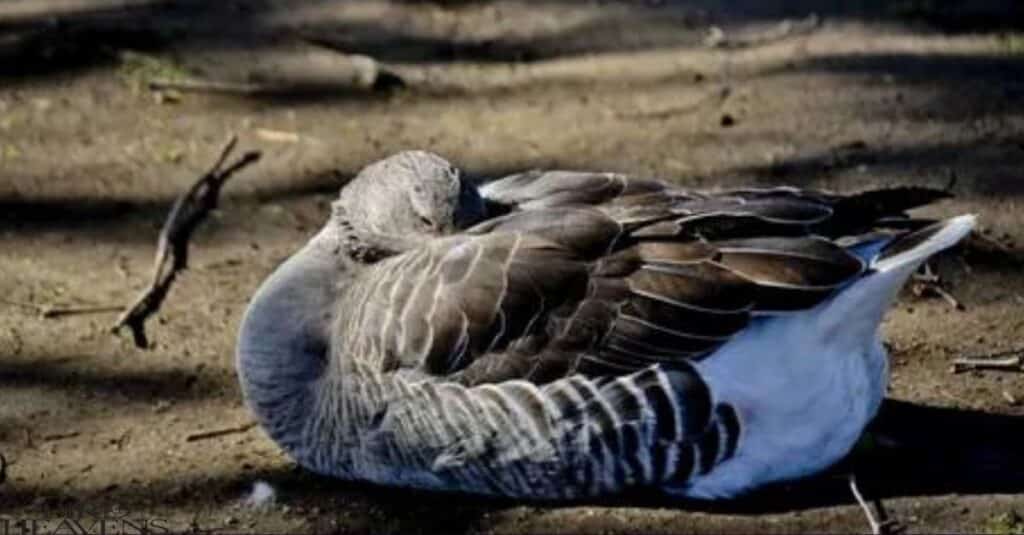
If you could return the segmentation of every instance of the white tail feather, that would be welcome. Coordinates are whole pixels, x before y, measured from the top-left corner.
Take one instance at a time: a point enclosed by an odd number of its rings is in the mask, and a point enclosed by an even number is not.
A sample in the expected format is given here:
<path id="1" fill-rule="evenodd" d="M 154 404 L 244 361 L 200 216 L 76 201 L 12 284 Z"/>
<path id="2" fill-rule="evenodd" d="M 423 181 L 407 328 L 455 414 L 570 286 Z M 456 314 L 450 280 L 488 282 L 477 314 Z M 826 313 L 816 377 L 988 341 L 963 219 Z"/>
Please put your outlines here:
<path id="1" fill-rule="evenodd" d="M 894 255 L 888 256 L 884 252 L 875 258 L 871 263 L 871 269 L 878 272 L 885 272 L 905 265 L 923 262 L 933 255 L 955 245 L 969 234 L 976 225 L 977 219 L 975 215 L 963 215 L 940 223 L 941 229 L 921 243 L 912 248 Z M 918 232 L 924 233 L 933 230 L 929 228 Z"/>
<path id="2" fill-rule="evenodd" d="M 846 337 L 852 340 L 874 335 L 886 312 L 909 277 L 930 257 L 953 246 L 970 233 L 976 223 L 976 217 L 971 214 L 954 218 L 899 238 L 875 257 L 870 264 L 870 272 L 829 301 L 820 306 L 824 308 L 819 315 L 822 332 L 827 337 Z M 903 248 L 917 240 L 921 241 L 911 247 Z"/>

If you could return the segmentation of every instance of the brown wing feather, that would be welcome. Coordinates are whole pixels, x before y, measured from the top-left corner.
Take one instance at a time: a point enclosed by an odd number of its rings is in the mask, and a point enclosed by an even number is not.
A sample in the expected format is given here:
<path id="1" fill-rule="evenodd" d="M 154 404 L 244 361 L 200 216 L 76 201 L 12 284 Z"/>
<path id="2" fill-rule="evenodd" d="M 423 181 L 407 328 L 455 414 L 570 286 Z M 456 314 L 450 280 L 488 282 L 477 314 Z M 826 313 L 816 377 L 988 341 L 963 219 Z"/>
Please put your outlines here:
<path id="1" fill-rule="evenodd" d="M 594 205 L 604 203 L 618 196 L 664 191 L 666 187 L 662 182 L 638 179 L 615 173 L 605 173 L 562 171 L 544 171 L 534 170 L 505 177 L 488 183 L 481 188 L 481 195 L 492 203 L 498 204 L 508 209 L 531 210 L 561 206 Z"/>
<path id="2" fill-rule="evenodd" d="M 847 213 L 850 206 L 871 204 L 879 217 L 897 216 L 915 201 L 931 199 L 919 190 L 848 197 L 783 188 L 704 194 L 676 191 L 659 184 L 607 173 L 533 173 L 511 176 L 482 190 L 491 200 L 512 207 L 511 212 L 479 224 L 462 235 L 428 244 L 419 250 L 379 263 L 365 281 L 367 310 L 351 328 L 380 339 L 359 343 L 384 355 L 383 361 L 451 378 L 470 385 L 522 378 L 541 384 L 576 373 L 594 376 L 626 374 L 657 363 L 668 369 L 712 353 L 748 324 L 752 314 L 810 308 L 864 271 L 863 262 L 831 240 L 814 235 L 821 229 L 861 228 L 863 221 Z M 887 201 L 893 210 L 881 209 Z"/>

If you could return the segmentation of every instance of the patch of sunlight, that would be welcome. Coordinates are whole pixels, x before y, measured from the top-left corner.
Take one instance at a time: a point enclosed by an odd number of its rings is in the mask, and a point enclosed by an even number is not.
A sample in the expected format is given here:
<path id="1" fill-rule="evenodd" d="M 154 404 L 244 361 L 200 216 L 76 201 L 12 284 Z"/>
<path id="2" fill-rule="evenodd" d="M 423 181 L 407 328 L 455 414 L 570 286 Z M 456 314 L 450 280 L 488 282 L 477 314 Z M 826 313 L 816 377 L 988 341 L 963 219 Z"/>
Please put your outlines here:
<path id="1" fill-rule="evenodd" d="M 1014 511 L 990 518 L 984 525 L 982 531 L 996 535 L 1024 535 L 1024 519 Z"/>
<path id="2" fill-rule="evenodd" d="M 12 144 L 5 144 L 0 151 L 0 160 L 4 160 L 8 161 L 15 160 L 21 157 L 22 153 L 20 149 L 16 146 Z"/>
<path id="3" fill-rule="evenodd" d="M 119 63 L 117 71 L 119 78 L 123 81 L 137 94 L 147 89 L 149 83 L 154 80 L 169 81 L 181 81 L 190 77 L 190 73 L 182 66 L 168 58 L 127 50 L 123 50 L 118 53 Z"/>
<path id="4" fill-rule="evenodd" d="M 998 38 L 999 47 L 1001 51 L 1013 55 L 1024 55 L 1024 33 L 1014 32 L 1001 34 Z"/>

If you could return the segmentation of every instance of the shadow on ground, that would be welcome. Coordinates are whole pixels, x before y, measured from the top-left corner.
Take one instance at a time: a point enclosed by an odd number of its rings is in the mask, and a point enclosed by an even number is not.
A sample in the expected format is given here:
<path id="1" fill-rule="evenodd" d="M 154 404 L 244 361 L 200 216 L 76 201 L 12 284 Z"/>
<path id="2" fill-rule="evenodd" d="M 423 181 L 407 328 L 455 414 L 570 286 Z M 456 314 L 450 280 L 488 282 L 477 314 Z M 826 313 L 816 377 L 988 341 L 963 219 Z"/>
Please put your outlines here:
<path id="1" fill-rule="evenodd" d="M 588 54 L 668 48 L 702 47 L 710 26 L 732 29 L 748 25 L 769 25 L 811 14 L 829 20 L 855 20 L 920 26 L 924 29 L 951 33 L 1002 32 L 1024 29 L 1024 4 L 1010 0 L 960 1 L 951 2 L 863 0 L 856 2 L 825 2 L 817 0 L 758 2 L 751 0 L 732 2 L 705 0 L 694 2 L 669 1 L 652 4 L 614 1 L 594 9 L 593 15 L 566 29 L 530 32 L 527 36 L 511 32 L 492 37 L 421 31 L 413 24 L 440 14 L 480 16 L 488 2 L 466 2 L 440 7 L 430 2 L 411 3 L 404 9 L 413 11 L 410 18 L 349 19 L 330 15 L 330 0 L 299 0 L 288 2 L 253 0 L 210 2 L 194 0 L 156 0 L 113 7 L 71 10 L 33 9 L 0 13 L 0 80 L 18 84 L 34 77 L 77 72 L 118 61 L 114 51 L 122 49 L 196 51 L 216 49 L 268 49 L 285 41 L 312 43 L 350 53 L 367 54 L 381 61 L 405 63 L 440 63 L 457 61 L 517 63 Z M 305 9 L 323 9 L 323 21 L 298 25 L 280 21 L 282 15 Z M 548 9 L 554 17 L 565 0 L 536 1 L 530 9 Z"/>
<path id="2" fill-rule="evenodd" d="M 64 359 L 26 362 L 7 362 L 0 357 L 0 388 L 7 392 L 19 389 L 38 388 L 53 392 L 64 390 L 78 390 L 100 398 L 105 398 L 121 403 L 150 403 L 154 400 L 195 401 L 220 396 L 226 391 L 233 391 L 236 387 L 232 378 L 226 380 L 208 373 L 174 369 L 149 369 L 142 371 L 107 372 L 67 364 L 89 357 L 77 356 Z"/>
<path id="3" fill-rule="evenodd" d="M 897 172 L 918 166 L 927 169 L 933 179 L 919 185 L 940 188 L 953 185 L 953 191 L 957 196 L 1004 197 L 1024 194 L 1024 181 L 1020 180 L 1020 167 L 1024 160 L 1024 148 L 1018 140 L 993 138 L 965 143 L 945 143 L 925 144 L 907 147 L 871 146 L 862 141 L 841 144 L 823 151 L 798 156 L 767 164 L 735 168 L 731 173 L 752 178 L 766 184 L 784 183 L 807 186 L 823 178 L 869 166 L 874 174 L 884 173 L 887 169 Z M 958 175 L 958 171 L 966 175 L 965 180 Z"/>
<path id="4" fill-rule="evenodd" d="M 896 400 L 887 400 L 872 430 L 894 444 L 856 454 L 826 474 L 804 481 L 768 488 L 735 501 L 719 503 L 690 502 L 639 492 L 622 497 L 583 504 L 535 504 L 561 507 L 579 505 L 646 507 L 741 515 L 787 512 L 854 503 L 844 475 L 853 470 L 858 476 L 863 491 L 872 498 L 1013 493 L 1024 492 L 1024 418 L 976 411 L 924 406 Z M 195 506 L 193 511 L 233 503 L 246 493 L 253 480 L 268 480 L 277 490 L 280 503 L 316 509 L 312 522 L 325 527 L 332 518 L 345 517 L 349 528 L 374 526 L 375 531 L 400 533 L 463 532 L 489 513 L 524 503 L 445 493 L 430 493 L 335 481 L 295 468 L 213 475 L 188 482 L 173 477 L 141 487 L 125 486 L 89 497 L 50 488 L 7 488 L 4 499 L 13 506 L 42 505 L 49 508 L 115 503 L 124 506 L 155 500 L 163 507 Z"/>

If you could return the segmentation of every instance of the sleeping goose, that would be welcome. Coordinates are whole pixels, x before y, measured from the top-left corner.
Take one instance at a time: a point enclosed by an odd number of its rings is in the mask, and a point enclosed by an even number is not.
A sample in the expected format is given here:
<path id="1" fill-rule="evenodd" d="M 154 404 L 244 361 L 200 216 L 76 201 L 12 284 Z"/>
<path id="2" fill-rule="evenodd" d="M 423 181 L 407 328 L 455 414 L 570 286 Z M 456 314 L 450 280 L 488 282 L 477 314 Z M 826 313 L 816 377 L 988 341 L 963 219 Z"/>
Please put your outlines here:
<path id="1" fill-rule="evenodd" d="M 443 158 L 424 152 L 403 152 L 368 166 L 342 189 L 326 226 L 264 282 L 248 305 L 236 351 L 239 375 L 246 402 L 270 437 L 302 466 L 324 475 L 389 485 L 539 499 L 580 499 L 645 485 L 691 499 L 729 498 L 769 483 L 795 479 L 824 470 L 848 453 L 880 406 L 887 385 L 888 359 L 877 330 L 903 282 L 930 256 L 957 243 L 974 227 L 973 215 L 915 227 L 903 212 L 946 195 L 920 187 L 876 190 L 848 196 L 788 188 L 696 192 L 612 173 L 524 172 L 476 188 Z"/>

